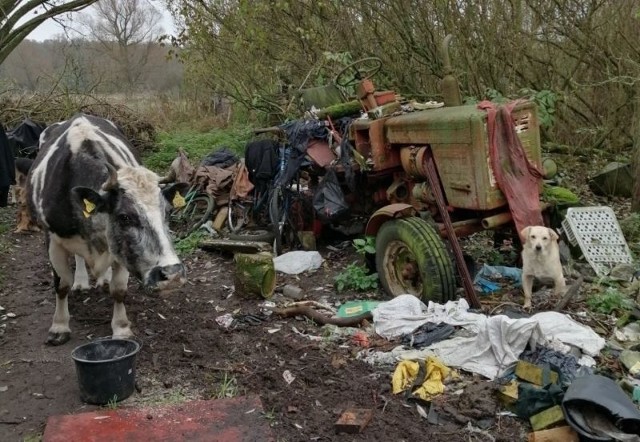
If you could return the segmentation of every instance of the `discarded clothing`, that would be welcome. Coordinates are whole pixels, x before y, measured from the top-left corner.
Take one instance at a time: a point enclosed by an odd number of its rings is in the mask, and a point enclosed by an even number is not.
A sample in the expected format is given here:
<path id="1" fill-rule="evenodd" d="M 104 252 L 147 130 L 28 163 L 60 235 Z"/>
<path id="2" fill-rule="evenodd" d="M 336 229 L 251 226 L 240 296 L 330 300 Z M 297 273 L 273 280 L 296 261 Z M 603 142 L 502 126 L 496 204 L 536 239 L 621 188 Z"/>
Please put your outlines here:
<path id="1" fill-rule="evenodd" d="M 295 120 L 278 126 L 286 133 L 287 141 L 291 149 L 284 172 L 278 178 L 278 182 L 274 183 L 277 185 L 289 183 L 295 176 L 305 158 L 305 154 L 308 147 L 308 143 L 310 139 L 314 138 L 326 140 L 328 135 L 327 129 L 323 120 Z"/>
<path id="2" fill-rule="evenodd" d="M 525 350 L 520 357 L 520 359 L 541 366 L 547 366 L 558 373 L 560 377 L 560 383 L 565 386 L 570 385 L 577 375 L 580 368 L 577 358 L 573 355 L 569 354 L 564 354 L 558 351 L 543 347 L 539 347 L 534 350 Z"/>
<path id="3" fill-rule="evenodd" d="M 204 158 L 202 160 L 200 164 L 202 166 L 215 166 L 223 169 L 233 165 L 239 161 L 238 156 L 232 151 L 225 147 L 223 147 L 209 154 Z"/>
<path id="4" fill-rule="evenodd" d="M 452 371 L 435 357 L 429 357 L 424 361 L 401 361 L 397 366 L 392 377 L 392 393 L 397 394 L 408 389 L 407 397 L 416 396 L 424 400 L 429 400 L 445 391 L 445 387 L 443 381 L 449 377 Z"/>
<path id="5" fill-rule="evenodd" d="M 249 176 L 249 180 L 261 191 L 265 189 L 261 189 L 276 176 L 279 165 L 279 143 L 273 140 L 259 140 L 250 142 L 246 145 L 245 152 L 245 161 Z"/>
<path id="6" fill-rule="evenodd" d="M 431 322 L 427 322 L 418 328 L 411 334 L 403 335 L 401 342 L 406 346 L 414 348 L 422 348 L 443 340 L 447 338 L 454 333 L 455 328 L 449 324 L 443 323 L 436 324 Z"/>
<path id="7" fill-rule="evenodd" d="M 468 312 L 469 306 L 466 300 L 450 301 L 443 305 L 429 301 L 428 307 L 417 297 L 408 294 L 398 296 L 391 300 L 380 304 L 372 313 L 376 334 L 389 339 L 412 333 L 415 329 L 428 322 L 438 323 L 443 322 L 456 326 L 462 326 L 473 331 L 478 331 L 477 323 L 485 318 L 485 315 Z"/>
<path id="8" fill-rule="evenodd" d="M 566 315 L 555 312 L 544 312 L 534 315 L 530 318 L 511 319 L 503 315 L 488 317 L 482 314 L 469 313 L 466 300 L 450 301 L 444 305 L 430 302 L 428 307 L 412 295 L 402 295 L 381 304 L 372 312 L 376 334 L 390 338 L 413 332 L 418 327 L 428 322 L 442 322 L 456 326 L 460 326 L 477 335 L 470 337 L 456 337 L 433 344 L 422 350 L 395 349 L 389 354 L 368 353 L 364 358 L 367 362 L 374 363 L 378 361 L 389 363 L 399 359 L 421 359 L 431 354 L 435 355 L 449 366 L 465 369 L 492 379 L 512 363 L 516 362 L 527 345 L 533 348 L 538 345 L 545 345 L 551 341 L 558 341 L 578 348 L 590 356 L 597 356 L 606 342 L 591 329 L 573 320 Z"/>
<path id="9" fill-rule="evenodd" d="M 550 383 L 542 387 L 523 382 L 518 385 L 518 398 L 515 407 L 515 413 L 521 418 L 526 419 L 544 410 L 561 404 L 564 396 L 564 392 L 561 386 L 557 383 Z"/>
<path id="10" fill-rule="evenodd" d="M 631 400 L 613 380 L 599 375 L 590 375 L 577 378 L 567 390 L 562 403 L 565 419 L 570 426 L 583 437 L 596 441 L 625 440 L 639 441 L 640 431 L 640 414 Z"/>
<path id="11" fill-rule="evenodd" d="M 254 186 L 249 179 L 249 175 L 248 170 L 245 164 L 245 160 L 241 158 L 239 165 L 238 171 L 234 179 L 231 190 L 231 199 L 235 199 L 237 198 L 242 199 L 247 198 L 250 193 L 254 188 Z"/>
<path id="12" fill-rule="evenodd" d="M 235 166 L 225 169 L 214 166 L 199 166 L 195 172 L 194 179 L 196 184 L 207 193 L 213 197 L 217 205 L 220 206 L 228 202 L 230 189 L 236 172 L 237 167 Z"/>

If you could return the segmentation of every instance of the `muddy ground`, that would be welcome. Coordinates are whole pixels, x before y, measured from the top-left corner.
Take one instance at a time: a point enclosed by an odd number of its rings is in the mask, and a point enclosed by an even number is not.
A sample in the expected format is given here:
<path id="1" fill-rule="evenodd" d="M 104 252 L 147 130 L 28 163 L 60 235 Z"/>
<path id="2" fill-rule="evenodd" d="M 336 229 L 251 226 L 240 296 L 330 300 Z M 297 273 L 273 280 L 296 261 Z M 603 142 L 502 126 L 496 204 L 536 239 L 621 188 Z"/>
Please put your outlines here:
<path id="1" fill-rule="evenodd" d="M 208 399 L 253 393 L 259 395 L 264 407 L 264 416 L 278 441 L 384 440 L 409 441 L 417 440 L 448 441 L 489 440 L 487 433 L 502 441 L 522 440 L 528 430 L 520 420 L 496 414 L 500 407 L 492 395 L 492 384 L 465 374 L 459 382 L 448 386 L 448 393 L 433 403 L 440 416 L 438 425 L 429 424 L 403 397 L 390 394 L 390 377 L 394 367 L 374 368 L 356 359 L 356 354 L 361 348 L 350 337 L 332 338 L 311 321 L 293 318 L 283 319 L 263 316 L 258 300 L 241 298 L 233 289 L 233 263 L 230 256 L 198 251 L 185 259 L 190 282 L 182 289 L 165 296 L 147 295 L 133 281 L 126 304 L 137 338 L 144 344 L 137 361 L 137 391 L 117 407 L 175 403 L 197 398 Z M 71 296 L 69 305 L 73 335 L 71 341 L 59 347 L 44 345 L 54 308 L 54 293 L 42 236 L 38 234 L 19 235 L 7 231 L 0 236 L 0 304 L 10 316 L 4 319 L 0 339 L 0 441 L 40 440 L 48 416 L 96 409 L 81 402 L 70 350 L 90 339 L 109 335 L 112 304 L 107 294 L 96 290 Z M 306 299 L 335 303 L 357 298 L 384 299 L 382 292 L 336 294 L 333 288 L 333 276 L 356 258 L 350 247 L 337 251 L 322 249 L 326 264 L 316 272 L 295 277 L 279 275 L 278 284 L 293 283 L 303 288 Z M 336 434 L 333 424 L 348 406 L 374 409 L 373 420 L 360 435 Z M 240 323 L 233 329 L 224 329 L 215 319 L 226 313 L 255 315 L 262 322 Z M 6 208 L 0 216 L 8 223 L 12 222 L 13 208 Z M 391 349 L 395 343 L 372 340 L 372 346 Z M 326 337 L 316 342 L 296 332 L 303 333 Z M 289 385 L 283 377 L 286 369 L 296 378 Z"/>

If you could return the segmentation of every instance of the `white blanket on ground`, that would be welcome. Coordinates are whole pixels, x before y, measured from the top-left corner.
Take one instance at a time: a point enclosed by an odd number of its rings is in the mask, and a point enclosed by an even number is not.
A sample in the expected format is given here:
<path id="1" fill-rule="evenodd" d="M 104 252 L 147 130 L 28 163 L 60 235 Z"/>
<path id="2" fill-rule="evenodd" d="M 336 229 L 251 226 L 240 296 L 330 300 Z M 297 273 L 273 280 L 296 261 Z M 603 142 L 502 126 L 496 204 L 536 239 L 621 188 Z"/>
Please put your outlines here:
<path id="1" fill-rule="evenodd" d="M 422 350 L 409 350 L 395 349 L 388 355 L 374 353 L 366 355 L 365 360 L 372 362 L 380 361 L 393 363 L 397 360 L 423 358 L 431 354 L 438 356 L 446 365 L 459 368 L 480 374 L 492 380 L 503 370 L 516 361 L 528 343 L 545 345 L 550 341 L 558 341 L 578 348 L 590 356 L 596 356 L 604 346 L 605 341 L 592 330 L 563 314 L 555 312 L 544 312 L 534 315 L 530 318 L 512 319 L 502 315 L 489 317 L 485 315 L 468 312 L 468 303 L 463 299 L 443 305 L 430 302 L 428 307 L 413 295 L 402 295 L 388 302 L 382 303 L 372 312 L 376 333 L 387 338 L 395 337 L 411 332 L 426 322 L 438 323 L 442 322 L 462 327 L 474 333 L 474 337 L 458 337 L 438 342 Z"/>

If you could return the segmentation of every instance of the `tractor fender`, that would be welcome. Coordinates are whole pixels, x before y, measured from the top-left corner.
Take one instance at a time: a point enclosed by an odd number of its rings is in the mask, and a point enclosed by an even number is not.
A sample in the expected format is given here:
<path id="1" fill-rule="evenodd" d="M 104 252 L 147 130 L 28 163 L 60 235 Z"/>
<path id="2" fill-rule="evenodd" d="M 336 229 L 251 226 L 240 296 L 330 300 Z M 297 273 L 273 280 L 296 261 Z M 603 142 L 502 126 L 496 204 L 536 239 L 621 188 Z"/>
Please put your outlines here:
<path id="1" fill-rule="evenodd" d="M 402 203 L 395 203 L 383 207 L 377 210 L 369 219 L 365 229 L 365 235 L 370 236 L 375 236 L 382 225 L 387 221 L 393 219 L 405 218 L 419 215 L 418 211 L 411 205 Z"/>

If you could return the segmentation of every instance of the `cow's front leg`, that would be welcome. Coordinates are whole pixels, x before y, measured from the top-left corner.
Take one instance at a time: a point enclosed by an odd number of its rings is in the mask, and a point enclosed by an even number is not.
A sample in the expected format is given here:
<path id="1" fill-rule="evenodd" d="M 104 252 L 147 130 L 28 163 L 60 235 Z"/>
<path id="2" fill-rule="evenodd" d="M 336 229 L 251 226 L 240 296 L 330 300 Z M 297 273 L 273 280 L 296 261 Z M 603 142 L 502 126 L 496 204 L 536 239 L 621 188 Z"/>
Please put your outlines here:
<path id="1" fill-rule="evenodd" d="M 111 324 L 112 326 L 113 338 L 128 338 L 134 336 L 130 328 L 130 323 L 127 317 L 124 302 L 126 295 L 129 272 L 125 267 L 114 261 L 111 268 L 112 272 L 112 276 L 110 284 L 110 292 L 114 299 L 114 307 L 113 316 Z"/>
<path id="2" fill-rule="evenodd" d="M 46 342 L 51 345 L 60 345 L 66 343 L 70 338 L 71 331 L 69 325 L 68 295 L 73 278 L 73 274 L 69 265 L 69 253 L 54 240 L 49 240 L 49 257 L 53 268 L 54 278 L 54 287 L 56 294 L 56 306 L 52 324 L 49 330 Z"/>

